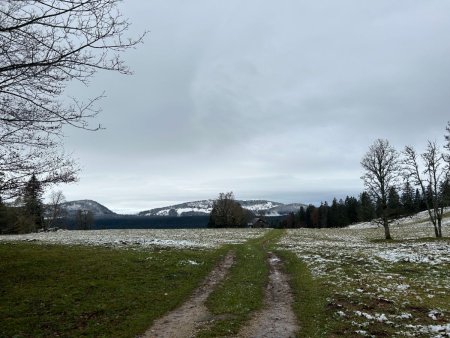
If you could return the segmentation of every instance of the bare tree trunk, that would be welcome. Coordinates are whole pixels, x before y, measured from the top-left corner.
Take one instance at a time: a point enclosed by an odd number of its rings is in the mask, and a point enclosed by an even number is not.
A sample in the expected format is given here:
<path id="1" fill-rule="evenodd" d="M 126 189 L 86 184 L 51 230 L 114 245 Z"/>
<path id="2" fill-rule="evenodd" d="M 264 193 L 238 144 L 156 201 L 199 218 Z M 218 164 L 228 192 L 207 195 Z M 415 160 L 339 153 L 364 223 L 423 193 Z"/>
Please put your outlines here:
<path id="1" fill-rule="evenodd" d="M 436 224 L 432 224 L 434 225 L 435 237 L 437 237 L 438 239 L 439 235 L 438 226 Z"/>
<path id="2" fill-rule="evenodd" d="M 387 240 L 391 240 L 392 238 L 390 234 L 389 222 L 387 218 L 385 217 L 383 217 L 383 225 L 385 232 L 385 239 Z"/>
<path id="3" fill-rule="evenodd" d="M 438 219 L 438 222 L 436 236 L 438 238 L 442 238 L 442 220 L 440 216 Z"/>

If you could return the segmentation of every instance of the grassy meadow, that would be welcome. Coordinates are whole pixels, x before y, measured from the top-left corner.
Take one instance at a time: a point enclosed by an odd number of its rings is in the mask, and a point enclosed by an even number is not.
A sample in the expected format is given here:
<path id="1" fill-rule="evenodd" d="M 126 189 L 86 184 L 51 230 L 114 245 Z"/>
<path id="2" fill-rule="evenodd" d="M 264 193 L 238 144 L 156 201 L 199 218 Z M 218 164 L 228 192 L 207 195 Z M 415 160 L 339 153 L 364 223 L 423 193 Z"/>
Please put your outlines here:
<path id="1" fill-rule="evenodd" d="M 382 240 L 383 230 L 366 224 L 344 229 L 237 230 L 231 229 L 165 231 L 64 231 L 53 234 L 32 234 L 21 237 L 0 236 L 0 337 L 46 337 L 50 336 L 73 337 L 89 336 L 112 337 L 135 337 L 148 329 L 154 320 L 183 302 L 229 249 L 236 253 L 235 263 L 226 279 L 209 297 L 206 304 L 214 319 L 199 333 L 198 337 L 233 336 L 263 303 L 263 289 L 268 279 L 267 252 L 274 251 L 283 259 L 285 271 L 290 275 L 290 282 L 295 300 L 294 307 L 300 326 L 299 337 L 448 337 L 450 333 L 450 238 L 434 239 L 431 224 L 409 219 L 392 227 L 393 241 Z M 445 221 L 444 236 L 449 232 L 448 220 Z"/>
<path id="2" fill-rule="evenodd" d="M 298 336 L 351 337 L 449 337 L 450 330 L 450 238 L 436 239 L 432 237 L 432 226 L 427 224 L 396 225 L 391 229 L 395 240 L 391 241 L 380 240 L 383 231 L 379 228 L 357 229 L 321 229 L 310 231 L 306 229 L 289 230 L 278 246 L 289 255 L 293 254 L 309 268 L 300 267 L 300 273 L 292 272 L 294 290 L 298 291 L 296 309 L 300 320 L 313 321 L 305 324 L 304 328 L 314 325 L 310 331 Z M 305 309 L 304 302 L 311 310 Z M 308 274 L 314 279 L 310 282 Z"/>
<path id="3" fill-rule="evenodd" d="M 70 246 L 0 243 L 0 337 L 77 337 L 81 336 L 98 337 L 133 337 L 144 332 L 154 320 L 175 307 L 188 296 L 212 268 L 223 252 L 222 250 L 184 250 L 180 249 L 130 250 L 80 246 Z"/>

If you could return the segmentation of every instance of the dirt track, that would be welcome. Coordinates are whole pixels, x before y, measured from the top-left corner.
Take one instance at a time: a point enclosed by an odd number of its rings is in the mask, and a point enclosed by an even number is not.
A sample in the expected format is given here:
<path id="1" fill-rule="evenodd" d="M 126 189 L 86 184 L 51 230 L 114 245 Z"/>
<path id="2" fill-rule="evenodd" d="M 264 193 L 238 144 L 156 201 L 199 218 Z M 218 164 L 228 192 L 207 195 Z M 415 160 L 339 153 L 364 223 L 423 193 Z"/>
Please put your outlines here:
<path id="1" fill-rule="evenodd" d="M 282 270 L 282 261 L 270 251 L 267 258 L 270 269 L 269 282 L 265 290 L 264 308 L 260 311 L 256 312 L 250 321 L 242 329 L 236 337 L 251 338 L 259 337 L 270 338 L 282 338 L 295 337 L 295 333 L 298 329 L 297 320 L 292 310 L 293 296 L 288 281 L 288 277 Z M 195 337 L 196 332 L 214 319 L 204 304 L 208 296 L 214 289 L 226 276 L 235 259 L 233 253 L 229 253 L 210 274 L 204 282 L 183 305 L 156 321 L 152 327 L 144 334 L 143 338 L 174 338 Z"/>
<path id="2" fill-rule="evenodd" d="M 255 314 L 249 323 L 243 327 L 238 336 L 248 338 L 258 337 L 273 338 L 280 338 L 295 337 L 295 333 L 298 329 L 297 320 L 292 310 L 293 296 L 288 281 L 288 276 L 282 270 L 282 263 L 280 259 L 272 253 L 269 253 L 268 261 L 270 268 L 269 282 L 265 291 L 265 304 L 263 309 Z"/>
<path id="3" fill-rule="evenodd" d="M 152 338 L 157 337 L 172 338 L 193 337 L 200 326 L 211 317 L 204 303 L 209 295 L 220 282 L 224 279 L 228 272 L 229 268 L 233 265 L 234 259 L 234 255 L 231 251 L 215 268 L 208 276 L 203 283 L 183 305 L 167 314 L 163 317 L 155 321 L 154 325 L 141 337 L 146 338 Z"/>

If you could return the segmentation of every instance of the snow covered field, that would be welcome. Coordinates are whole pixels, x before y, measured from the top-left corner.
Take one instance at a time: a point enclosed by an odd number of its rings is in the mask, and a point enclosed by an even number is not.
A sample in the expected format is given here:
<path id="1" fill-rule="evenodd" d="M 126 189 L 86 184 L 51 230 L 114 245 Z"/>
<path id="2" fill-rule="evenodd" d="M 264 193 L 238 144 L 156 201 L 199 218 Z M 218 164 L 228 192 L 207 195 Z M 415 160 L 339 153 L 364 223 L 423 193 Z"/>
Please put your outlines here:
<path id="1" fill-rule="evenodd" d="M 384 234 L 382 228 L 360 225 L 345 229 L 290 229 L 280 243 L 280 247 L 293 251 L 308 265 L 314 276 L 332 291 L 332 297 L 328 299 L 329 307 L 333 309 L 337 318 L 341 318 L 352 326 L 353 334 L 364 336 L 381 336 L 387 332 L 388 336 L 407 337 L 450 337 L 450 240 L 423 240 L 434 235 L 433 228 L 430 223 L 415 220 L 402 220 L 398 225 L 392 227 L 392 237 L 398 241 L 389 242 L 381 240 Z M 448 219 L 443 228 L 443 235 L 448 237 L 450 230 Z"/>
<path id="2" fill-rule="evenodd" d="M 255 237 L 262 236 L 265 230 L 261 229 L 156 229 L 140 230 L 129 229 L 125 230 L 90 230 L 86 231 L 76 230 L 71 231 L 65 230 L 60 230 L 56 232 L 49 232 L 35 233 L 20 235 L 4 235 L 0 236 L 0 241 L 31 241 L 41 243 L 45 243 L 71 245 L 85 245 L 108 246 L 121 247 L 132 246 L 145 248 L 158 247 L 183 248 L 214 248 L 224 244 L 238 244 Z"/>

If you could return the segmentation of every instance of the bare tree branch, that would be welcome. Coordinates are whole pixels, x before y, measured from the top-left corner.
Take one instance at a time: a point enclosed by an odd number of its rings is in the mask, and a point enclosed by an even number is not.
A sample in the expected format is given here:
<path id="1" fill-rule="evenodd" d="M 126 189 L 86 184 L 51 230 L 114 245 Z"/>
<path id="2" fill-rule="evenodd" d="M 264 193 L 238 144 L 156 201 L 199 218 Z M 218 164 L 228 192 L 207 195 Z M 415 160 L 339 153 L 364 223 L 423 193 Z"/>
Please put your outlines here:
<path id="1" fill-rule="evenodd" d="M 382 209 L 381 222 L 385 231 L 385 239 L 391 239 L 389 224 L 393 221 L 388 213 L 388 207 L 387 202 L 389 189 L 396 186 L 398 184 L 399 172 L 398 152 L 389 144 L 388 140 L 377 139 L 369 149 L 369 150 L 362 159 L 361 164 L 365 172 L 362 178 L 367 191 L 373 198 L 375 201 L 379 201 Z"/>
<path id="2" fill-rule="evenodd" d="M 436 237 L 442 237 L 442 220 L 444 209 L 444 195 L 443 190 L 448 183 L 448 170 L 444 163 L 444 156 L 435 142 L 428 141 L 428 145 L 426 151 L 420 156 L 424 167 L 423 171 L 420 170 L 418 157 L 415 150 L 411 146 L 407 146 L 403 152 L 403 167 L 405 177 L 412 180 L 421 189 L 423 196 L 426 196 L 425 200 L 430 220 L 434 227 Z"/>
<path id="3" fill-rule="evenodd" d="M 142 42 L 145 33 L 133 39 L 124 36 L 131 24 L 118 10 L 119 0 L 5 0 L 0 2 L 0 170 L 4 179 L 0 182 L 0 194 L 14 195 L 13 190 L 21 186 L 31 174 L 40 175 L 39 180 L 45 183 L 69 182 L 75 179 L 78 169 L 73 167 L 74 162 L 63 154 L 61 139 L 65 125 L 88 130 L 98 130 L 101 126 L 91 126 L 90 122 L 101 110 L 96 106 L 103 94 L 84 102 L 73 98 L 72 102 L 62 98 L 69 81 L 77 80 L 87 85 L 90 78 L 99 70 L 107 70 L 127 74 L 131 73 L 119 55 L 128 49 L 133 48 Z"/>

